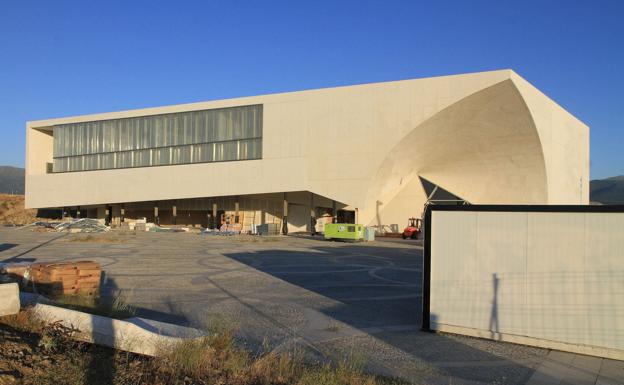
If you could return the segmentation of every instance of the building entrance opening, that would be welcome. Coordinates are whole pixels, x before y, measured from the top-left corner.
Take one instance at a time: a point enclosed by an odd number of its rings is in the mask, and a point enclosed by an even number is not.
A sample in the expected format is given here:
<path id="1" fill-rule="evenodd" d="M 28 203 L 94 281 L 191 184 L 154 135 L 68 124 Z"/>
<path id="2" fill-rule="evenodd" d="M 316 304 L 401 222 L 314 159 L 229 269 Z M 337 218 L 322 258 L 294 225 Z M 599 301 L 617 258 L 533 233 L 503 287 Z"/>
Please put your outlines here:
<path id="1" fill-rule="evenodd" d="M 355 224 L 355 211 L 351 210 L 337 210 L 337 222 L 340 223 L 346 223 Z"/>

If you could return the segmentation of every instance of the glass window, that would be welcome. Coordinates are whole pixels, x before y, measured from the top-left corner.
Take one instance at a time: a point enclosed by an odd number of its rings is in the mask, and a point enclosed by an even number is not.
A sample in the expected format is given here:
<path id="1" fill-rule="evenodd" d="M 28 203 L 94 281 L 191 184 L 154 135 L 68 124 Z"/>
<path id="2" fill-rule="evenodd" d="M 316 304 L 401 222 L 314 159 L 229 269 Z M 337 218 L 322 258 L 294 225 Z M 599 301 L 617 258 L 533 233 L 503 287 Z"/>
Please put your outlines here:
<path id="1" fill-rule="evenodd" d="M 262 139 L 263 105 L 245 106 L 109 120 L 58 125 L 53 127 L 53 172 L 62 172 L 193 163 L 204 162 L 258 159 L 262 157 Z"/>

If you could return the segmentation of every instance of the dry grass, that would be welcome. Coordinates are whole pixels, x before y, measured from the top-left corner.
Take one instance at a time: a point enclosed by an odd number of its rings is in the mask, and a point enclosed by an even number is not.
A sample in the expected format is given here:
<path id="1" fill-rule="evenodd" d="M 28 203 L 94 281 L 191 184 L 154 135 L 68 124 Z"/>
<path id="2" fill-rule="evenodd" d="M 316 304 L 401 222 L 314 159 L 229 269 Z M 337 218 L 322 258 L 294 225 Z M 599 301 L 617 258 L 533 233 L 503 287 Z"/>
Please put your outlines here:
<path id="1" fill-rule="evenodd" d="M 136 232 L 121 232 L 110 232 L 87 234 L 79 234 L 81 233 L 72 234 L 63 241 L 67 242 L 95 243 L 124 243 L 128 241 L 130 237 L 136 235 Z"/>
<path id="2" fill-rule="evenodd" d="M 37 220 L 37 209 L 25 209 L 24 204 L 24 195 L 18 195 L 0 194 L 0 224 L 16 225 L 17 226 L 29 224 Z"/>
<path id="3" fill-rule="evenodd" d="M 234 342 L 231 333 L 225 331 L 196 340 L 187 340 L 175 346 L 158 361 L 159 368 L 164 368 L 168 381 L 175 383 L 176 374 L 189 378 L 200 379 L 200 383 L 239 385 L 261 385 L 265 384 L 284 385 L 360 385 L 403 384 L 404 382 L 368 374 L 363 371 L 363 361 L 355 360 L 349 356 L 340 358 L 336 363 L 316 364 L 305 363 L 300 355 L 295 352 L 278 354 L 270 350 L 254 355 L 247 350 L 239 348 Z"/>
<path id="4" fill-rule="evenodd" d="M 108 299 L 104 299 L 96 296 L 76 295 L 63 295 L 52 297 L 51 299 L 54 305 L 66 308 L 117 319 L 124 319 L 132 317 L 136 315 L 136 309 L 127 303 L 122 292 L 118 292 Z"/>
<path id="5" fill-rule="evenodd" d="M 1 317 L 2 323 L 14 329 L 25 332 L 37 333 L 41 332 L 44 325 L 35 317 L 32 311 L 28 308 L 27 308 L 14 315 L 9 315 Z"/>
<path id="6" fill-rule="evenodd" d="M 25 367 L 22 375 L 21 384 L 66 384 L 70 385 L 93 384 L 152 384 L 156 385 L 173 384 L 267 385 L 400 385 L 406 382 L 367 374 L 362 370 L 366 361 L 349 354 L 334 360 L 333 364 L 311 364 L 304 361 L 302 355 L 296 351 L 279 354 L 266 345 L 261 353 L 253 353 L 237 344 L 226 322 L 212 323 L 206 337 L 198 339 L 190 339 L 164 349 L 157 359 L 77 342 L 70 340 L 73 330 L 52 325 L 43 325 L 35 321 L 27 311 L 14 316 L 0 318 L 0 324 L 7 325 L 11 328 L 36 335 L 39 342 L 30 342 L 35 348 L 33 354 L 53 359 L 53 365 L 35 370 Z M 0 351 L 3 344 L 0 340 Z"/>

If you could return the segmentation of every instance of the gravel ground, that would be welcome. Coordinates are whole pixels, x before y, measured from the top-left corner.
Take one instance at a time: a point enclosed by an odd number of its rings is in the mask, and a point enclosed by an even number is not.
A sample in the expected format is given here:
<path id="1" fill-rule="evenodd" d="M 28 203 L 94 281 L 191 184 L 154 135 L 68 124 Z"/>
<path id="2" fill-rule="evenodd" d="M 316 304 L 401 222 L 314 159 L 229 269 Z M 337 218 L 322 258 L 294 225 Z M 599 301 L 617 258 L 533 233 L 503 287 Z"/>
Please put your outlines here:
<path id="1" fill-rule="evenodd" d="M 518 384 L 525 382 L 548 351 L 529 347 L 443 334 L 424 333 L 420 331 L 422 249 L 417 242 L 375 242 L 363 244 L 349 244 L 293 237 L 281 237 L 261 240 L 253 237 L 224 237 L 182 233 L 110 233 L 94 236 L 97 240 L 76 242 L 77 234 L 41 233 L 3 228 L 0 232 L 0 261 L 42 261 L 86 259 L 100 261 L 107 275 L 103 293 L 110 295 L 120 289 L 128 302 L 139 308 L 139 315 L 169 322 L 202 327 L 216 319 L 225 319 L 237 326 L 239 335 L 252 349 L 267 340 L 272 346 L 285 349 L 296 344 L 303 345 L 323 356 L 332 357 L 348 352 L 360 354 L 371 369 L 387 375 L 398 376 L 414 381 L 445 384 L 503 383 Z"/>

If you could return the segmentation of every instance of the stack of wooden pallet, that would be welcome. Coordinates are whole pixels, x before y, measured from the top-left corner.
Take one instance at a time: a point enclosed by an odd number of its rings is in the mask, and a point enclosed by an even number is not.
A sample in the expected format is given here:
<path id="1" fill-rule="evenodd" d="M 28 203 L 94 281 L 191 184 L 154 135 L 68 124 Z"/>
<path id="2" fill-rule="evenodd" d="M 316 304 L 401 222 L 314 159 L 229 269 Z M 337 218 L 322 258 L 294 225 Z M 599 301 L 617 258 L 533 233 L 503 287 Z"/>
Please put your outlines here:
<path id="1" fill-rule="evenodd" d="M 39 292 L 50 295 L 97 295 L 99 290 L 101 271 L 99 263 L 90 261 L 71 262 L 38 263 L 30 266 L 30 281 L 32 281 Z"/>

